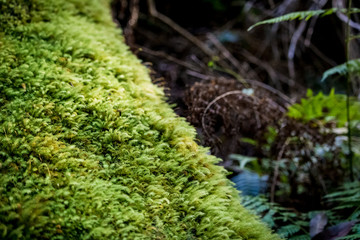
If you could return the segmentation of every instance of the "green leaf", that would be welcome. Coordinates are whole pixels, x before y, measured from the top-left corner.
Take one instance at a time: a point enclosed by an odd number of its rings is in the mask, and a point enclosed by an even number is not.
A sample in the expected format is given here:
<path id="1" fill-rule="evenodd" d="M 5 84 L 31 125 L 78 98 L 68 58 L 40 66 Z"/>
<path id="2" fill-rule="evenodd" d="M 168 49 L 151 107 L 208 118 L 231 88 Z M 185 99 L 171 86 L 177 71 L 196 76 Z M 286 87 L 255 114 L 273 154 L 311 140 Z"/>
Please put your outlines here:
<path id="1" fill-rule="evenodd" d="M 350 10 L 350 14 L 353 14 L 360 13 L 360 9 L 358 8 L 351 8 Z"/>
<path id="2" fill-rule="evenodd" d="M 324 72 L 321 81 L 323 81 L 326 79 L 330 76 L 336 74 L 344 75 L 347 74 L 349 67 L 349 73 L 356 73 L 356 71 L 359 75 L 360 71 L 360 58 L 358 59 L 351 60 L 340 65 L 334 67 Z"/>
<path id="3" fill-rule="evenodd" d="M 352 40 L 356 39 L 360 39 L 360 35 L 355 35 L 351 36 L 349 40 L 351 41 Z"/>
<path id="4" fill-rule="evenodd" d="M 256 146 L 257 145 L 257 141 L 253 139 L 249 138 L 240 138 L 240 141 L 246 143 Z"/>
<path id="5" fill-rule="evenodd" d="M 240 169 L 244 169 L 246 164 L 249 162 L 251 162 L 257 160 L 257 158 L 256 157 L 252 157 L 236 154 L 230 154 L 229 157 L 231 159 L 236 160 L 240 163 L 239 164 Z"/>
<path id="6" fill-rule="evenodd" d="M 331 9 L 318 10 L 302 11 L 295 12 L 283 15 L 283 16 L 278 17 L 262 21 L 259 22 L 253 25 L 248 28 L 248 31 L 252 30 L 254 27 L 265 24 L 272 24 L 286 21 L 297 20 L 295 19 L 304 20 L 302 19 L 308 20 L 313 17 L 321 15 L 322 16 L 326 16 L 334 13 L 338 11 L 345 12 L 346 12 L 346 9 L 331 8 Z"/>

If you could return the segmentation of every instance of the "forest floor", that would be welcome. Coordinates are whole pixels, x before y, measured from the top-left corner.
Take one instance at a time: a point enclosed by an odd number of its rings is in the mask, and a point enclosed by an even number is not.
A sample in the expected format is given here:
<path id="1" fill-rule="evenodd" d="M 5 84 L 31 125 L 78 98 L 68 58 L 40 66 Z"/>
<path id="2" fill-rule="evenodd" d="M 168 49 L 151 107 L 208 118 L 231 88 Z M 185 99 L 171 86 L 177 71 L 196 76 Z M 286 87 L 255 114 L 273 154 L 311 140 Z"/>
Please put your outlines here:
<path id="1" fill-rule="evenodd" d="M 212 153 L 223 160 L 220 164 L 231 172 L 230 179 L 245 173 L 244 166 L 250 162 L 251 167 L 265 185 L 254 191 L 258 193 L 266 193 L 272 201 L 292 209 L 296 214 L 324 208 L 323 198 L 330 190 L 340 186 L 345 182 L 344 170 L 339 167 L 342 154 L 340 147 L 334 143 L 340 139 L 334 130 L 336 123 L 315 121 L 303 122 L 287 117 L 288 107 L 305 97 L 308 89 L 328 93 L 333 86 L 339 94 L 345 92 L 345 86 L 332 79 L 326 82 L 320 81 L 323 72 L 345 61 L 343 34 L 343 24 L 335 17 L 317 18 L 308 22 L 302 21 L 274 25 L 247 31 L 248 27 L 265 18 L 279 16 L 291 11 L 327 7 L 331 6 L 329 1 L 319 1 L 320 6 L 315 6 L 312 0 L 291 5 L 288 1 L 229 1 L 225 3 L 218 1 L 171 1 L 159 0 L 137 1 L 116 0 L 113 6 L 113 18 L 123 30 L 126 41 L 130 48 L 150 69 L 153 82 L 164 89 L 169 102 L 175 105 L 175 112 L 180 116 L 185 118 L 197 129 L 199 144 L 209 147 Z M 325 160 L 314 152 L 321 151 L 331 151 L 330 161 L 322 164 Z M 359 52 L 354 44 L 353 48 L 355 56 Z M 326 113 L 328 109 L 323 106 L 322 112 Z M 359 89 L 356 81 L 353 89 Z M 244 193 L 248 189 L 241 189 Z"/>

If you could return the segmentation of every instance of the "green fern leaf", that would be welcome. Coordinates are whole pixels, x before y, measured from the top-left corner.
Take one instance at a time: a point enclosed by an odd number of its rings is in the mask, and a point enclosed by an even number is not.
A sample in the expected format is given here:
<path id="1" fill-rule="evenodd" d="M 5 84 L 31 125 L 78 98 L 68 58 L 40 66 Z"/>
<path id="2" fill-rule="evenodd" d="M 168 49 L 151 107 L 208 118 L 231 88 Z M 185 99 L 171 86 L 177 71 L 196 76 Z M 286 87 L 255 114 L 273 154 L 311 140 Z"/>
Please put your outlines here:
<path id="1" fill-rule="evenodd" d="M 300 231 L 302 229 L 299 226 L 295 225 L 288 225 L 281 227 L 277 232 L 280 236 L 285 237 L 289 237 Z"/>
<path id="2" fill-rule="evenodd" d="M 321 81 L 323 81 L 326 79 L 330 76 L 336 74 L 345 75 L 348 71 L 348 67 L 349 69 L 349 73 L 360 73 L 360 58 L 358 59 L 351 60 L 340 65 L 334 67 L 324 72 Z"/>
<path id="3" fill-rule="evenodd" d="M 339 238 L 339 240 L 356 240 L 360 239 L 360 234 L 351 234 L 353 235 L 349 235 L 344 237 Z"/>
<path id="4" fill-rule="evenodd" d="M 306 234 L 302 235 L 301 235 L 290 237 L 289 240 L 310 240 L 311 239 L 309 235 L 304 235 Z"/>
<path id="5" fill-rule="evenodd" d="M 304 20 L 302 19 L 308 20 L 313 17 L 316 16 L 320 16 L 318 15 L 324 16 L 332 14 L 338 11 L 346 12 L 346 9 L 331 8 L 331 9 L 318 10 L 302 11 L 295 12 L 283 15 L 283 16 L 278 17 L 262 21 L 259 22 L 253 25 L 248 28 L 248 31 L 252 30 L 254 27 L 265 24 L 272 24 L 286 21 L 297 20 L 295 19 Z"/>
<path id="6" fill-rule="evenodd" d="M 360 33 L 359 35 L 355 35 L 351 36 L 349 40 L 351 41 L 352 40 L 356 39 L 360 39 Z"/>
<path id="7" fill-rule="evenodd" d="M 360 9 L 358 8 L 351 8 L 350 10 L 350 14 L 353 14 L 360 13 Z"/>

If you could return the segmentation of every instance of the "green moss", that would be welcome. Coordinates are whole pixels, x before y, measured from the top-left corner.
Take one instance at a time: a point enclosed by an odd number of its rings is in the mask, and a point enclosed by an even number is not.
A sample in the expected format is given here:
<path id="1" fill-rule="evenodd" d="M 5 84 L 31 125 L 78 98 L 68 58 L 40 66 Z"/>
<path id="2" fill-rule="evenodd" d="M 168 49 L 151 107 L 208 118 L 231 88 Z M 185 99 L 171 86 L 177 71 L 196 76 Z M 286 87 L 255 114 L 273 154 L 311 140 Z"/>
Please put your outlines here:
<path id="1" fill-rule="evenodd" d="M 241 206 L 236 192 L 225 177 L 226 171 L 215 164 L 219 160 L 206 154 L 206 150 L 194 142 L 195 131 L 184 120 L 176 116 L 164 100 L 163 92 L 151 83 L 147 70 L 136 57 L 131 54 L 111 20 L 107 1 L 95 0 L 56 0 L 50 2 L 45 0 L 1 0 L 0 5 L 1 12 L 0 19 L 0 239 L 277 239 L 269 230 Z"/>

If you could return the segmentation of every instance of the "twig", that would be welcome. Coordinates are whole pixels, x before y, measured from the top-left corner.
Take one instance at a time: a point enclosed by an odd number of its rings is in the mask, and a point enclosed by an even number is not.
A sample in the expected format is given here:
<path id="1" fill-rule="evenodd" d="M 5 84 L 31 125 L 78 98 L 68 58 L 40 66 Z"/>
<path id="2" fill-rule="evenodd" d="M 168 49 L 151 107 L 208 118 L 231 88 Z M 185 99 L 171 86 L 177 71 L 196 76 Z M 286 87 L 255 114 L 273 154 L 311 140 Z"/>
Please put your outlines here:
<path id="1" fill-rule="evenodd" d="M 331 66 L 333 67 L 337 65 L 336 62 L 329 58 L 318 49 L 314 44 L 310 43 L 310 47 L 309 48 L 320 58 L 326 62 Z"/>
<path id="2" fill-rule="evenodd" d="M 148 0 L 147 3 L 148 1 L 149 12 L 151 16 L 158 19 L 166 24 L 172 28 L 180 34 L 185 38 L 187 39 L 205 53 L 211 60 L 214 56 L 218 55 L 204 43 L 185 29 L 183 28 L 168 17 L 158 12 L 156 8 L 154 0 Z M 230 67 L 223 61 L 219 61 L 218 64 L 222 67 L 226 69 Z"/>
<path id="3" fill-rule="evenodd" d="M 220 50 L 221 55 L 223 55 L 235 68 L 237 70 L 243 74 L 244 72 L 244 70 L 240 63 L 227 49 L 216 37 L 215 35 L 211 33 L 207 33 L 207 38 L 211 41 L 214 46 Z"/>
<path id="4" fill-rule="evenodd" d="M 133 28 L 137 23 L 139 16 L 139 0 L 131 0 L 130 5 L 131 16 L 128 22 L 128 25 Z"/>
<path id="5" fill-rule="evenodd" d="M 313 34 L 315 25 L 317 21 L 318 17 L 319 16 L 314 16 L 311 21 L 308 29 L 306 35 L 305 39 L 304 44 L 306 47 L 309 47 L 310 45 L 311 38 Z M 316 9 L 322 9 L 328 1 L 329 0 L 318 0 L 318 2 L 315 2 L 315 5 Z"/>
<path id="6" fill-rule="evenodd" d="M 248 82 L 252 85 L 257 85 L 255 86 L 260 87 L 267 90 L 283 99 L 287 104 L 285 105 L 291 105 L 295 102 L 292 100 L 284 94 L 278 90 L 266 84 L 255 80 L 251 80 L 247 79 Z"/>
<path id="7" fill-rule="evenodd" d="M 236 72 L 229 68 L 225 68 L 216 66 L 216 64 L 215 64 L 211 67 L 215 70 L 221 72 L 226 73 L 230 75 L 236 79 L 240 82 L 246 87 L 249 87 L 249 85 L 243 77 Z"/>
<path id="8" fill-rule="evenodd" d="M 290 138 L 287 138 L 280 151 L 277 157 L 277 160 L 274 172 L 274 174 L 271 187 L 270 196 L 271 202 L 274 202 L 275 195 L 275 191 L 276 183 L 279 173 L 279 169 L 280 161 L 283 155 L 285 148 L 289 143 L 290 142 Z"/>
<path id="9" fill-rule="evenodd" d="M 244 48 L 243 50 L 239 52 L 250 62 L 251 62 L 259 66 L 265 70 L 269 75 L 273 83 L 277 85 L 277 88 L 281 88 L 277 80 L 279 80 L 284 83 L 291 85 L 296 85 L 296 83 L 294 80 L 287 77 L 281 74 L 276 72 L 272 67 L 271 65 L 267 63 L 262 61 L 246 50 Z"/>
<path id="10" fill-rule="evenodd" d="M 192 70 L 196 72 L 201 72 L 201 70 L 195 66 L 186 62 L 176 58 L 169 55 L 164 52 L 158 51 L 154 51 L 145 47 L 136 45 L 133 46 L 137 48 L 140 50 L 140 51 L 153 56 L 158 57 L 164 58 L 168 60 L 184 67 Z"/>
<path id="11" fill-rule="evenodd" d="M 270 45 L 272 49 L 273 58 L 277 61 L 281 60 L 280 59 L 280 55 L 279 53 L 281 52 L 278 47 L 275 47 L 275 45 L 271 40 L 273 39 L 277 32 L 280 26 L 280 23 L 276 23 L 271 26 L 271 30 L 269 34 L 271 36 L 267 36 L 264 42 L 260 46 L 258 50 L 256 55 L 261 56 L 264 52 L 266 48 Z M 269 16 L 270 17 L 277 17 L 283 15 L 287 12 L 289 12 L 290 11 L 288 9 L 292 6 L 296 6 L 298 0 L 285 0 L 279 5 L 274 9 L 272 11 L 268 11 L 265 9 L 261 9 L 265 15 Z"/>
<path id="12" fill-rule="evenodd" d="M 290 77 L 293 78 L 295 77 L 294 59 L 297 43 L 305 30 L 307 24 L 306 21 L 302 21 L 297 29 L 294 33 L 292 39 L 291 37 L 291 41 L 288 52 L 288 66 Z M 319 0 L 319 2 L 316 2 L 311 5 L 309 9 L 313 10 L 321 8 L 325 5 L 328 0 Z M 309 46 L 309 43 L 307 43 L 307 39 L 310 42 L 309 37 L 310 39 L 313 31 L 313 26 L 316 22 L 316 18 L 313 18 L 313 19 L 312 23 L 311 21 L 312 27 L 309 28 L 305 41 L 305 46 Z"/>
<path id="13" fill-rule="evenodd" d="M 294 58 L 296 49 L 297 43 L 305 29 L 307 23 L 304 21 L 302 21 L 297 29 L 294 33 L 291 39 L 291 40 L 288 52 L 288 68 L 290 77 L 293 79 L 295 78 L 295 77 Z"/>
<path id="14" fill-rule="evenodd" d="M 191 76 L 204 80 L 208 80 L 212 77 L 210 76 L 199 73 L 195 71 L 190 70 L 186 70 L 186 73 Z"/>
<path id="15" fill-rule="evenodd" d="M 346 15 L 339 11 L 336 12 L 338 13 L 336 13 L 339 19 L 351 27 L 360 31 L 360 24 L 355 22 L 351 20 L 350 15 L 351 14 Z M 344 8 L 343 2 L 338 0 L 333 0 L 332 3 L 333 7 L 340 8 Z M 348 13 L 350 10 L 350 8 L 348 8 Z"/>
<path id="16" fill-rule="evenodd" d="M 346 74 L 347 79 L 346 86 L 346 108 L 347 122 L 348 150 L 349 148 L 348 158 L 350 174 L 350 180 L 354 182 L 353 165 L 353 159 L 352 140 L 352 136 L 350 123 L 350 101 L 351 81 L 350 68 L 349 64 L 350 56 L 350 30 L 351 32 L 350 19 L 351 15 L 350 14 L 350 9 L 352 6 L 352 0 L 348 0 L 347 14 L 346 35 L 345 34 L 346 40 L 346 65 L 347 69 Z"/>
<path id="17" fill-rule="evenodd" d="M 128 5 L 128 0 L 120 0 L 121 7 L 119 13 L 118 12 L 118 16 L 120 19 L 124 19 L 125 17 L 125 10 L 127 9 Z"/>
<path id="18" fill-rule="evenodd" d="M 304 41 L 304 45 L 307 47 L 309 47 L 311 43 L 311 39 L 313 35 L 314 31 L 314 28 L 316 24 L 318 18 L 319 17 L 315 16 L 312 18 L 307 31 L 306 34 L 305 40 Z"/>
<path id="19" fill-rule="evenodd" d="M 139 0 L 130 0 L 130 4 L 129 8 L 131 15 L 130 13 L 130 18 L 128 21 L 126 26 L 124 30 L 124 34 L 126 37 L 127 41 L 129 45 L 133 45 L 135 41 L 134 38 L 133 29 L 137 23 L 139 16 Z"/>
<path id="20" fill-rule="evenodd" d="M 201 120 L 203 130 L 207 137 L 209 137 L 210 136 L 206 128 L 205 123 L 205 117 L 207 113 L 211 106 L 221 99 L 230 95 L 244 94 L 243 93 L 243 92 L 239 90 L 233 90 L 235 91 L 230 91 L 220 95 L 210 102 L 205 109 L 202 116 L 202 122 Z"/>
<path id="21" fill-rule="evenodd" d="M 275 16 L 279 16 L 284 15 L 285 12 L 288 12 L 288 9 L 292 6 L 296 6 L 298 0 L 287 0 L 283 1 L 274 11 L 274 14 Z"/>
<path id="22" fill-rule="evenodd" d="M 149 11 L 150 15 L 158 19 L 171 27 L 176 31 L 195 45 L 211 58 L 216 54 L 202 42 L 201 41 L 186 30 L 180 26 L 172 20 L 166 16 L 158 12 L 155 5 L 154 0 L 148 0 L 147 3 L 148 3 Z"/>
<path id="23" fill-rule="evenodd" d="M 209 69 L 207 64 L 206 64 L 198 58 L 195 54 L 191 54 L 190 57 L 191 60 L 199 66 L 199 67 L 205 71 Z"/>
<path id="24" fill-rule="evenodd" d="M 275 4 L 273 0 L 268 0 L 268 2 L 270 6 L 271 9 L 274 9 L 275 8 Z"/>

